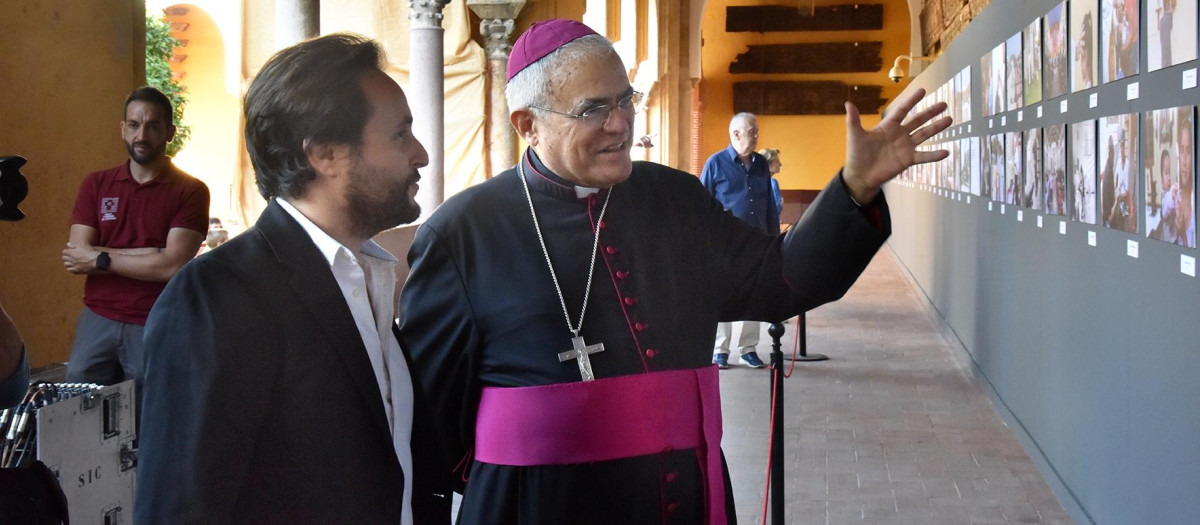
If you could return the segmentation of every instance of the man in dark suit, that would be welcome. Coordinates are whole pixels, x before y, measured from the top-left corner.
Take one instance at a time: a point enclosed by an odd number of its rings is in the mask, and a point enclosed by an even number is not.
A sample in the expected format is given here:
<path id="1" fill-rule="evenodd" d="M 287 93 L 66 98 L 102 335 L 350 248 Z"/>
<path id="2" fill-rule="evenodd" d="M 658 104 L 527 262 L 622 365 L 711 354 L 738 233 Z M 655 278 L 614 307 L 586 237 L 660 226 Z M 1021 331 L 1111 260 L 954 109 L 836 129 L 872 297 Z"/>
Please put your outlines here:
<path id="1" fill-rule="evenodd" d="M 252 229 L 187 265 L 171 282 L 151 311 L 146 330 L 146 375 L 135 522 L 144 524 L 223 523 L 422 523 L 423 506 L 411 504 L 414 482 L 420 483 L 421 433 L 413 430 L 422 408 L 409 375 L 410 364 L 395 338 L 394 267 L 397 260 L 370 239 L 380 231 L 417 219 L 417 170 L 429 161 L 425 149 L 411 133 L 412 115 L 401 88 L 381 70 L 385 62 L 377 43 L 344 33 L 307 41 L 277 53 L 259 72 L 244 99 L 245 137 L 261 194 L 271 202 Z M 437 508 L 448 519 L 448 500 Z"/>

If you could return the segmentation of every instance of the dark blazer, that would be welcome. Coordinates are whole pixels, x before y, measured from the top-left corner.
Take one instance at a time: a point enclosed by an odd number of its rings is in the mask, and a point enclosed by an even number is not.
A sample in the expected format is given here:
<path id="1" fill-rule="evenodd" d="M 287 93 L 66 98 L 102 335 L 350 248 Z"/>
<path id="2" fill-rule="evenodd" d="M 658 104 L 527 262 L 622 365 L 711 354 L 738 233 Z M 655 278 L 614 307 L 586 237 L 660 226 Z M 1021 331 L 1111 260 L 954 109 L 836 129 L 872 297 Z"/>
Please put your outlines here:
<path id="1" fill-rule="evenodd" d="M 228 523 L 313 523 L 400 524 L 404 475 L 397 460 L 374 373 L 349 309 L 327 263 L 305 231 L 273 200 L 253 229 L 189 263 L 172 280 L 151 311 L 146 327 L 146 368 L 134 519 L 139 524 Z M 414 462 L 423 456 L 420 451 L 422 409 L 414 415 Z M 445 522 L 449 514 L 449 499 L 445 497 Z"/>

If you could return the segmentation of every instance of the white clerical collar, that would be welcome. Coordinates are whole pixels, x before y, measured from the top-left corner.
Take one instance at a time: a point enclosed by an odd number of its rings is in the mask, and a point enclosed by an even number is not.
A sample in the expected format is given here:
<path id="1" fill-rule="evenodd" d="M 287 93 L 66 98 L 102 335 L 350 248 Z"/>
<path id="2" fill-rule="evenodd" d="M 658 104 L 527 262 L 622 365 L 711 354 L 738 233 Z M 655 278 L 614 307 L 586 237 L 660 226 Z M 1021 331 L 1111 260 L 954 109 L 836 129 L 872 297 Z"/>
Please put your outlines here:
<path id="1" fill-rule="evenodd" d="M 592 188 L 575 185 L 574 188 L 577 198 L 582 199 L 599 192 L 601 190 L 598 188 Z"/>
<path id="2" fill-rule="evenodd" d="M 344 246 L 330 236 L 287 201 L 279 197 L 274 198 L 278 203 L 289 215 L 293 217 L 309 236 L 330 265 L 333 265 L 337 254 L 340 249 L 344 249 L 353 257 L 355 252 Z M 361 254 L 388 262 L 399 262 L 396 258 L 372 240 L 368 239 L 358 248 Z"/>

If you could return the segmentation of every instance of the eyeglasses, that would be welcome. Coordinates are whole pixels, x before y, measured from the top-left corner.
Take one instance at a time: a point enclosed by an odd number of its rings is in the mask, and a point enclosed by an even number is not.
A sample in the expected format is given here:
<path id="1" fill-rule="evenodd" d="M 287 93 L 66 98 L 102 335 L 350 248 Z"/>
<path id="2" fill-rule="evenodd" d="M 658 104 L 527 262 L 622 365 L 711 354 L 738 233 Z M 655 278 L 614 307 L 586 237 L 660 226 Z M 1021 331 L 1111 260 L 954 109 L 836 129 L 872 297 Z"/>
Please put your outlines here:
<path id="1" fill-rule="evenodd" d="M 635 91 L 629 95 L 619 100 L 614 104 L 605 104 L 593 106 L 576 113 L 569 113 L 533 106 L 531 108 L 549 112 L 579 120 L 584 124 L 593 127 L 602 127 L 609 119 L 613 110 L 619 110 L 623 116 L 631 118 L 637 112 L 637 107 L 643 100 L 645 94 Z"/>

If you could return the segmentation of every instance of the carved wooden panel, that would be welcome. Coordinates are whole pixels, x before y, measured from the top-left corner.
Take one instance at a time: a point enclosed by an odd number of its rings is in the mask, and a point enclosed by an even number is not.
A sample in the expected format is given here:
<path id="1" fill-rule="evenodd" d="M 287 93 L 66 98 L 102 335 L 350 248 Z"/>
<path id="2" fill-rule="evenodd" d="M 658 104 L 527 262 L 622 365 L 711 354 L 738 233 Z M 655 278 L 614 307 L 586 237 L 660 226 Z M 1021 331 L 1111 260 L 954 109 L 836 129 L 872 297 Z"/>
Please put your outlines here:
<path id="1" fill-rule="evenodd" d="M 922 39 L 922 49 L 927 50 L 939 40 L 943 26 L 942 7 L 942 3 L 936 0 L 930 1 L 927 0 L 920 15 L 920 20 Z"/>
<path id="2" fill-rule="evenodd" d="M 750 112 L 759 115 L 827 115 L 844 114 L 844 101 L 853 101 L 862 114 L 876 114 L 887 100 L 881 97 L 882 85 L 862 85 L 854 86 L 836 81 L 761 81 L 757 82 L 736 82 L 733 86 L 733 112 Z"/>
<path id="3" fill-rule="evenodd" d="M 943 27 L 949 27 L 959 15 L 959 14 L 969 3 L 965 0 L 942 0 L 942 9 Z"/>
<path id="4" fill-rule="evenodd" d="M 868 42 L 820 43 L 763 45 L 751 45 L 746 53 L 739 54 L 729 68 L 729 73 L 822 73 L 845 72 L 873 72 L 881 70 L 883 64 L 881 56 L 882 42 Z"/>
<path id="5" fill-rule="evenodd" d="M 814 13 L 808 6 L 792 4 L 793 5 L 727 6 L 726 32 L 761 32 L 801 31 L 870 30 L 880 30 L 883 26 L 883 4 L 849 4 L 817 7 Z"/>

